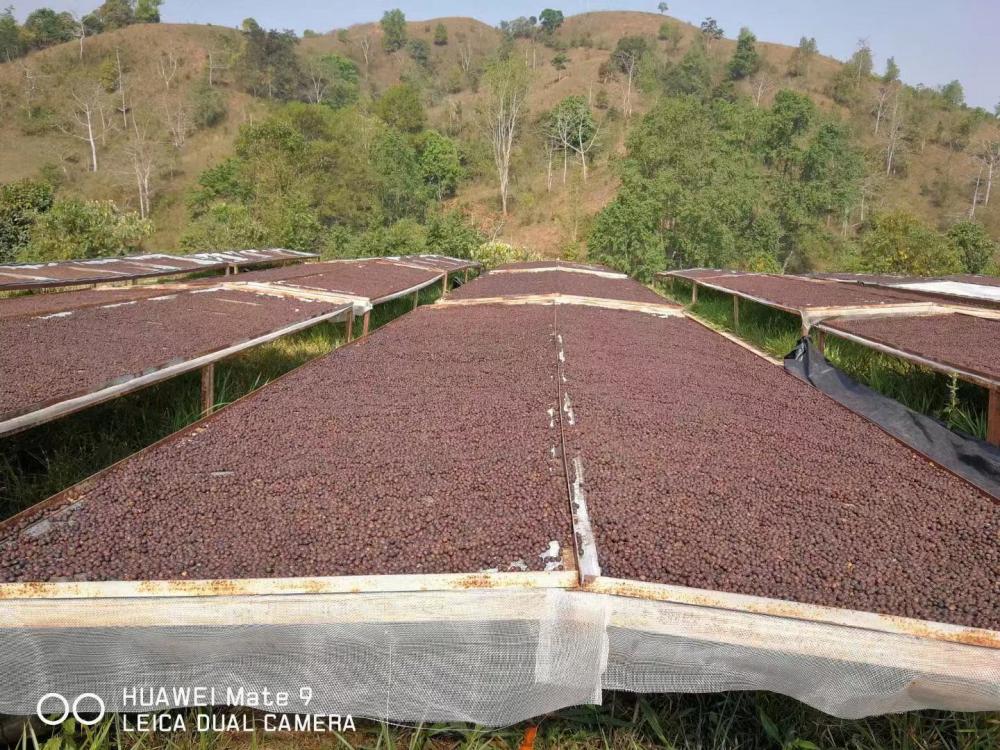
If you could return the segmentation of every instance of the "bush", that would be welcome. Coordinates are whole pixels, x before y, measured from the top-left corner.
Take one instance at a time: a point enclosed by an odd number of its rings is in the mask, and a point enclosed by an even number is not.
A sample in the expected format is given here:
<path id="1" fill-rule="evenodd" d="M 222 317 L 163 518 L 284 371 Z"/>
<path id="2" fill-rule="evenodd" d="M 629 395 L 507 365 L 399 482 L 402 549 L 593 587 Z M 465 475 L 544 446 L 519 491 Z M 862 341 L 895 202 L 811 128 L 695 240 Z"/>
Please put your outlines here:
<path id="1" fill-rule="evenodd" d="M 902 211 L 898 211 L 875 216 L 862 239 L 859 259 L 863 270 L 874 273 L 884 273 L 923 276 L 957 273 L 963 271 L 962 256 L 958 247 L 942 234 L 925 225 L 913 215 Z"/>
<path id="2" fill-rule="evenodd" d="M 472 259 L 480 262 L 486 270 L 505 264 L 522 261 L 538 260 L 539 256 L 532 251 L 503 242 L 497 241 L 481 243 L 472 254 Z"/>
<path id="3" fill-rule="evenodd" d="M 27 247 L 21 257 L 29 261 L 46 261 L 115 256 L 136 250 L 143 239 L 153 232 L 152 221 L 140 218 L 139 213 L 122 211 L 111 201 L 83 201 L 69 199 L 55 202 L 48 211 L 39 215 Z"/>
<path id="4" fill-rule="evenodd" d="M 215 126 L 224 120 L 227 114 L 227 106 L 225 97 L 220 91 L 210 86 L 207 80 L 201 80 L 193 88 L 191 94 L 192 116 L 195 127 L 201 129 Z"/>
<path id="5" fill-rule="evenodd" d="M 29 243 L 32 231 L 40 214 L 49 210 L 52 206 L 54 190 L 48 183 L 25 179 L 0 186 L 0 263 L 9 263 L 15 260 Z"/>
<path id="6" fill-rule="evenodd" d="M 426 121 L 426 116 L 419 92 L 415 87 L 409 84 L 399 84 L 388 89 L 376 103 L 375 112 L 384 122 L 401 131 L 413 133 L 418 132 L 424 128 Z"/>
<path id="7" fill-rule="evenodd" d="M 994 258 L 998 246 L 990 237 L 983 226 L 973 221 L 962 221 L 953 225 L 948 231 L 947 235 L 949 240 L 957 249 L 961 255 L 964 269 L 968 273 L 981 275 Z"/>

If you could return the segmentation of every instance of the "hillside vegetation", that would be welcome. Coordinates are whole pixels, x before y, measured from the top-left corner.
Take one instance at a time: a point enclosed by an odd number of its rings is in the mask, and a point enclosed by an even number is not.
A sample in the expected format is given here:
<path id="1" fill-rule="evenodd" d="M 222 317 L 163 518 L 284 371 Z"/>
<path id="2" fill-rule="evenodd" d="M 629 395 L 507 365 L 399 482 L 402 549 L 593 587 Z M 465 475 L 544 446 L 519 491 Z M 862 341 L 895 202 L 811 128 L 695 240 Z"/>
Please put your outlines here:
<path id="1" fill-rule="evenodd" d="M 872 71 L 870 50 L 862 46 L 846 64 L 823 56 L 806 37 L 798 48 L 758 42 L 747 29 L 732 41 L 709 19 L 699 28 L 651 13 L 603 12 L 564 18 L 556 11 L 536 19 L 513 19 L 497 29 L 466 17 L 410 22 L 394 11 L 378 22 L 301 38 L 260 28 L 251 18 L 237 29 L 135 22 L 57 43 L 76 27 L 53 31 L 47 48 L 21 30 L 19 55 L 0 66 L 0 256 L 7 260 L 113 253 L 138 247 L 165 250 L 277 244 L 335 255 L 428 251 L 468 254 L 489 239 L 555 256 L 601 260 L 642 277 L 669 265 L 725 265 L 762 270 L 851 268 L 920 273 L 994 270 L 1000 217 L 991 182 L 1000 166 L 1000 124 L 993 114 L 965 106 L 958 82 L 936 91 L 901 84 L 898 70 Z"/>

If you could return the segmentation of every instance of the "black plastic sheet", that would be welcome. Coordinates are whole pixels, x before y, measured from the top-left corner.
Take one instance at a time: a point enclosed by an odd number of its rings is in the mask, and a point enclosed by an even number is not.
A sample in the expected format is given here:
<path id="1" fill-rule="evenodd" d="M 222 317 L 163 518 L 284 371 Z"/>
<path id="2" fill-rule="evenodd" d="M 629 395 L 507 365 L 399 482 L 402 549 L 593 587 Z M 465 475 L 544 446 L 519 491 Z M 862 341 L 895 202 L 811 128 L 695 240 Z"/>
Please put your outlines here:
<path id="1" fill-rule="evenodd" d="M 857 382 L 829 363 L 808 338 L 804 337 L 784 359 L 784 368 L 791 374 L 821 391 L 845 407 L 874 423 L 909 447 L 994 497 L 1000 500 L 1000 448 L 978 439 L 952 430 L 940 421 L 912 410 L 895 400 L 887 397 Z"/>

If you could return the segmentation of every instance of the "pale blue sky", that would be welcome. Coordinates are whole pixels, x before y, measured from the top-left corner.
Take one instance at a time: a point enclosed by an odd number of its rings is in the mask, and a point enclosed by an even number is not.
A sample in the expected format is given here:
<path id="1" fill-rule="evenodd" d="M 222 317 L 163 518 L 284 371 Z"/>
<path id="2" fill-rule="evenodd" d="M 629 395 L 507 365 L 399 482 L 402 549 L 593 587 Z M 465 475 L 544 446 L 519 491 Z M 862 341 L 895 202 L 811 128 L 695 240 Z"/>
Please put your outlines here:
<path id="1" fill-rule="evenodd" d="M 887 55 L 894 55 L 907 83 L 937 86 L 956 78 L 963 82 L 968 102 L 992 110 L 1000 99 L 1000 46 L 996 41 L 1000 23 L 1000 0 L 825 0 L 819 3 L 806 0 L 668 0 L 671 15 L 695 23 L 713 15 L 729 36 L 735 36 L 740 26 L 747 25 L 763 40 L 793 44 L 803 35 L 816 37 L 821 52 L 845 60 L 862 37 L 869 39 L 880 69 Z M 321 32 L 379 18 L 385 9 L 400 7 L 412 21 L 441 16 L 472 16 L 491 24 L 521 15 L 536 15 L 546 5 L 527 0 L 488 3 L 465 0 L 397 0 L 366 2 L 304 0 L 285 2 L 270 0 L 165 0 L 162 10 L 163 21 L 207 23 L 234 26 L 249 15 L 266 27 L 291 28 L 301 33 L 307 27 Z M 550 0 L 550 5 L 570 14 L 589 10 L 622 9 L 654 11 L 659 0 Z M 22 20 L 32 9 L 43 6 L 82 11 L 93 9 L 101 0 L 15 0 L 15 14 Z"/>

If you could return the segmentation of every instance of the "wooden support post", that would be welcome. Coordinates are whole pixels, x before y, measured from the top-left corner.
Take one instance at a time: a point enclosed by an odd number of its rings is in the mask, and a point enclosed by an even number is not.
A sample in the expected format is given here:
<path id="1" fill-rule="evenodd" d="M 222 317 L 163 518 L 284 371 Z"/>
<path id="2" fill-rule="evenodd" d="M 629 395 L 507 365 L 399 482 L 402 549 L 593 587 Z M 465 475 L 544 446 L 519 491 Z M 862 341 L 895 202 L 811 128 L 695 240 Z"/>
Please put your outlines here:
<path id="1" fill-rule="evenodd" d="M 414 310 L 418 307 L 419 301 L 419 291 L 413 293 L 413 302 L 412 309 L 415 309 Z"/>
<path id="2" fill-rule="evenodd" d="M 361 336 L 366 337 L 369 331 L 370 317 L 371 311 L 369 310 L 364 313 L 363 320 L 362 331 Z"/>
<path id="3" fill-rule="evenodd" d="M 1000 388 L 990 388 L 989 395 L 987 413 L 987 441 L 994 445 L 1000 446 Z"/>
<path id="4" fill-rule="evenodd" d="M 348 313 L 348 316 L 345 322 L 345 340 L 349 344 L 353 339 L 354 314 L 353 309 Z"/>
<path id="5" fill-rule="evenodd" d="M 443 276 L 442 283 L 442 288 L 441 292 L 442 298 L 446 296 L 448 292 L 448 281 L 449 281 L 447 272 L 445 272 Z"/>
<path id="6" fill-rule="evenodd" d="M 467 283 L 468 282 L 469 274 L 469 269 L 467 268 L 464 270 L 463 283 Z"/>
<path id="7" fill-rule="evenodd" d="M 740 297 L 733 295 L 733 312 L 734 330 L 737 330 L 739 327 L 739 319 L 740 305 L 739 307 Z"/>
<path id="8" fill-rule="evenodd" d="M 817 347 L 820 353 L 825 355 L 826 332 L 820 329 L 817 333 Z"/>
<path id="9" fill-rule="evenodd" d="M 691 305 L 697 304 L 698 290 L 698 286 L 696 282 L 692 281 Z"/>
<path id="10" fill-rule="evenodd" d="M 209 363 L 201 368 L 201 410 L 203 415 L 211 414 L 214 410 L 214 363 Z"/>

